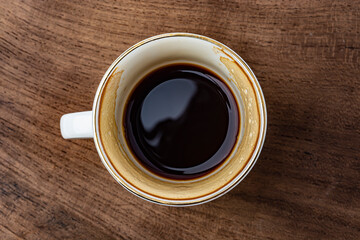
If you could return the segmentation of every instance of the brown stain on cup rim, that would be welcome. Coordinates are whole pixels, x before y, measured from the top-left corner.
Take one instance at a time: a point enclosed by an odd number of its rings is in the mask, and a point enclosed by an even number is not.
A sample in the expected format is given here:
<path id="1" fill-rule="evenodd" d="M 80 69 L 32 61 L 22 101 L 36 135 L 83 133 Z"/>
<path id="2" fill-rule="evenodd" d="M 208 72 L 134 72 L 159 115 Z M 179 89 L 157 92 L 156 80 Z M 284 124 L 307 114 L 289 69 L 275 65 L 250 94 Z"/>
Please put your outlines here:
<path id="1" fill-rule="evenodd" d="M 110 76 L 108 80 L 105 85 L 103 92 L 101 96 L 99 111 L 100 115 L 104 108 L 103 99 L 107 91 L 111 91 L 111 88 L 115 87 L 118 88 L 123 70 L 119 72 L 116 68 Z M 207 177 L 212 174 L 214 174 L 218 171 L 225 165 L 227 164 L 230 159 L 228 157 L 226 160 L 213 170 L 207 174 L 198 178 L 191 179 L 187 180 L 180 180 L 170 179 L 170 180 L 182 182 L 187 181 L 191 181 L 195 179 L 202 179 Z M 125 152 L 117 136 L 118 127 L 116 123 L 115 114 L 113 114 L 113 121 L 116 127 L 117 128 L 113 128 L 114 132 L 112 132 L 113 136 L 116 136 L 116 140 L 119 148 L 120 148 Z M 127 180 L 118 170 L 114 165 L 113 160 L 109 156 L 109 155 L 104 146 L 105 153 L 107 157 L 112 164 L 113 167 L 116 171 L 118 175 L 131 185 L 130 181 Z M 223 187 L 219 188 L 206 194 L 192 198 L 181 199 L 183 200 L 192 200 L 209 195 L 217 191 Z M 233 178 L 228 181 L 227 184 L 233 181 L 243 170 L 246 167 L 247 163 L 236 173 L 236 174 Z M 113 102 L 111 105 L 112 106 L 110 112 L 115 113 L 116 102 L 116 95 Z M 104 135 L 109 133 L 104 132 L 99 129 L 101 142 L 103 142 Z M 142 189 L 141 190 L 145 193 L 159 198 L 160 196 L 155 195 Z M 239 130 L 237 136 L 237 141 L 235 145 L 237 145 L 239 138 L 239 132 L 241 131 L 239 123 Z M 244 72 L 245 76 L 247 76 L 249 83 L 250 81 L 247 75 L 238 64 L 239 69 Z M 105 120 L 100 117 L 99 120 L 99 126 L 102 127 L 101 120 Z M 209 69 L 205 69 L 210 71 L 214 74 L 221 79 L 217 74 Z M 256 146 L 252 150 L 251 156 L 253 156 Z M 121 130 L 124 135 L 124 126 L 121 126 Z M 153 173 L 155 175 L 159 176 L 159 177 L 167 180 L 168 178 L 163 177 Z M 231 155 L 235 151 L 234 147 L 229 155 Z M 137 163 L 142 163 L 137 160 L 135 156 L 133 156 Z M 236 101 L 238 109 L 240 108 L 238 101 Z M 258 142 L 259 134 L 257 134 L 257 138 L 255 142 Z M 239 112 L 239 119 L 241 122 L 240 110 Z M 228 86 L 234 96 L 233 90 Z M 167 200 L 176 200 L 170 198 Z M 221 59 L 224 64 L 225 60 Z M 224 83 L 228 84 L 224 80 Z M 247 162 L 249 161 L 251 159 L 248 159 Z M 203 66 L 198 66 L 203 68 Z M 133 89 L 137 88 L 135 86 Z M 236 63 L 235 61 L 232 62 Z"/>

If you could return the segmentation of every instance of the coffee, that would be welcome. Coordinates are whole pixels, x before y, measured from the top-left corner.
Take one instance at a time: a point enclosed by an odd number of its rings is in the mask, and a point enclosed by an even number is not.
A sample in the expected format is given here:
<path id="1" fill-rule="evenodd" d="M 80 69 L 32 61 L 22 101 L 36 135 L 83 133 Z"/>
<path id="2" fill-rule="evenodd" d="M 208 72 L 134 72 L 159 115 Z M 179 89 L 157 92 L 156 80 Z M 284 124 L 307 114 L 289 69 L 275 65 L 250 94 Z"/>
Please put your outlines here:
<path id="1" fill-rule="evenodd" d="M 155 70 L 144 77 L 134 89 L 129 98 L 125 109 L 124 120 L 124 126 L 126 134 L 126 138 L 133 153 L 139 162 L 149 170 L 161 176 L 176 179 L 188 179 L 201 176 L 211 171 L 221 164 L 230 153 L 236 141 L 239 125 L 239 116 L 237 104 L 231 91 L 219 76 L 202 67 L 188 64 L 177 64 L 166 66 Z"/>

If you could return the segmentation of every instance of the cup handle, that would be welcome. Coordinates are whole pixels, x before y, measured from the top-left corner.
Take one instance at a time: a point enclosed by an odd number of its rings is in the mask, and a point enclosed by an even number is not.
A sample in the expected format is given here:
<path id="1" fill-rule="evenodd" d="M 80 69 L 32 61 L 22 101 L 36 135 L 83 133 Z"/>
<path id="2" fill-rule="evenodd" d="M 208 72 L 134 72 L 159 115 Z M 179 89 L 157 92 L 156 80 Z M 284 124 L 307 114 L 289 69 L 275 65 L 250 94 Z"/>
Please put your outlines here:
<path id="1" fill-rule="evenodd" d="M 64 139 L 85 138 L 93 138 L 92 111 L 85 111 L 83 112 L 79 112 L 67 114 L 63 115 L 60 120 L 60 126 L 61 134 Z"/>

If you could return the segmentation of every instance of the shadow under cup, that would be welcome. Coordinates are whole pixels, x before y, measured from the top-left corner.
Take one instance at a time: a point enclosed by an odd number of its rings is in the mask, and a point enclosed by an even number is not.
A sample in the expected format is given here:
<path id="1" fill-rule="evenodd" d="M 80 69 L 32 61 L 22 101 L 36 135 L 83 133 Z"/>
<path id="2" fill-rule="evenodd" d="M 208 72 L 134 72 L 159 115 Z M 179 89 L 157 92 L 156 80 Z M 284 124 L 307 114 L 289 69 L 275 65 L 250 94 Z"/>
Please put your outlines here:
<path id="1" fill-rule="evenodd" d="M 216 198 L 227 192 L 244 178 L 253 166 L 261 150 L 264 140 L 266 129 L 266 111 L 264 98 L 259 84 L 251 70 L 239 56 L 226 46 L 214 40 L 198 35 L 183 33 L 175 33 L 156 36 L 145 40 L 135 45 L 123 53 L 110 67 L 104 76 L 96 94 L 94 105 L 94 129 L 95 143 L 100 156 L 105 166 L 114 178 L 127 189 L 142 198 L 160 204 L 180 206 L 193 205 L 206 202 Z M 202 66 L 214 72 L 224 80 L 231 89 L 238 104 L 240 124 L 237 141 L 231 153 L 225 161 L 213 171 L 198 178 L 187 180 L 178 180 L 161 177 L 143 167 L 134 156 L 126 141 L 123 120 L 127 100 L 133 89 L 144 76 L 155 69 L 174 63 L 188 63 Z"/>

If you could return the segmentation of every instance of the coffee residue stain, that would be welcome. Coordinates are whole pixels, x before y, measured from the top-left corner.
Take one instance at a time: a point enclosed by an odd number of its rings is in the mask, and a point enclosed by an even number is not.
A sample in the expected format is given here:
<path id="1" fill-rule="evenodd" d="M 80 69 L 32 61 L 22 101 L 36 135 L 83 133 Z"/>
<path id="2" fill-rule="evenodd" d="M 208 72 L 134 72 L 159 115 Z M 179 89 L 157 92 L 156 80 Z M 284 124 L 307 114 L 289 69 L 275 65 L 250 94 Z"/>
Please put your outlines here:
<path id="1" fill-rule="evenodd" d="M 254 153 L 257 143 L 259 139 L 261 129 L 260 122 L 260 109 L 258 101 L 256 94 L 255 88 L 249 76 L 238 62 L 234 60 L 232 56 L 224 49 L 219 47 L 214 47 L 213 49 L 215 53 L 219 55 L 221 63 L 223 64 L 228 71 L 231 77 L 229 79 L 236 87 L 239 91 L 244 104 L 246 118 L 244 120 L 244 136 L 241 143 L 239 147 L 240 151 L 236 152 L 235 158 L 241 159 L 240 164 L 244 165 L 239 172 L 241 172 L 246 165 L 246 164 Z"/>
<path id="2" fill-rule="evenodd" d="M 121 149 L 121 146 L 118 137 L 118 127 L 116 123 L 115 114 L 117 91 L 124 70 L 118 71 L 117 72 L 118 68 L 115 69 L 110 76 L 106 83 L 102 92 L 99 110 L 99 130 L 100 134 L 101 142 L 112 141 L 116 141 Z M 103 143 L 105 152 L 113 151 L 116 149 L 108 149 L 110 145 Z"/>

